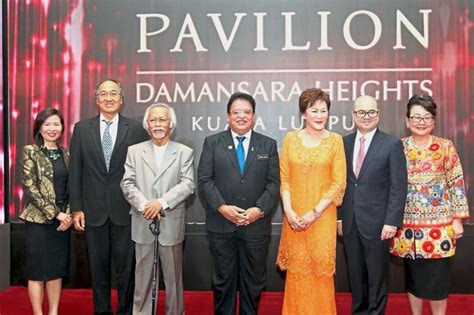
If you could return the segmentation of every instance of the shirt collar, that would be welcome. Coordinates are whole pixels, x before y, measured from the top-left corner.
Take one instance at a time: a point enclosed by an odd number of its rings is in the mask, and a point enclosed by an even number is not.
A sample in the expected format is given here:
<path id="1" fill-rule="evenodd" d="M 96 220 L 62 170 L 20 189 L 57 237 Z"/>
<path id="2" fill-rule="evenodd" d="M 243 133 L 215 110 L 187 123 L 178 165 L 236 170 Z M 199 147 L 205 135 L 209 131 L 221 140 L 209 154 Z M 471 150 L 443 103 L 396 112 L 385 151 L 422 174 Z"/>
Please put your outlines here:
<path id="1" fill-rule="evenodd" d="M 252 132 L 252 129 L 250 129 L 246 134 L 242 135 L 243 136 L 247 139 L 249 139 L 250 140 Z M 235 141 L 236 137 L 241 136 L 241 135 L 238 134 L 231 129 L 231 132 L 233 140 Z"/>
<path id="2" fill-rule="evenodd" d="M 363 135 L 366 143 L 370 143 L 378 128 L 375 128 L 375 129 L 368 133 L 364 135 L 361 134 L 359 130 L 357 130 L 356 139 L 356 143 Z"/>
<path id="3" fill-rule="evenodd" d="M 116 125 L 117 127 L 119 119 L 119 114 L 116 114 L 112 120 L 109 120 L 112 121 L 113 122 L 112 125 Z M 100 113 L 100 117 L 99 117 L 101 124 L 103 121 L 104 120 L 108 121 L 108 119 L 105 118 L 102 113 Z"/>

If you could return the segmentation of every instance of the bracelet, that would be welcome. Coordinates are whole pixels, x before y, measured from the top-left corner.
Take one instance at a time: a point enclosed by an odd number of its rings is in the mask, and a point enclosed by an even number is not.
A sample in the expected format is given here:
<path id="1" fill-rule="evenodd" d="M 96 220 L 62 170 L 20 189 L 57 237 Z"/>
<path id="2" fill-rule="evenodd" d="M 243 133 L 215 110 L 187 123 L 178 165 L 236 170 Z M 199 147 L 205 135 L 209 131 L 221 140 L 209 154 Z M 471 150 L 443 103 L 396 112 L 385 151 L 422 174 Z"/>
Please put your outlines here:
<path id="1" fill-rule="evenodd" d="M 260 212 L 260 218 L 263 218 L 265 215 L 264 211 L 259 207 L 257 206 L 254 207 L 257 208 Z"/>
<path id="2" fill-rule="evenodd" d="M 316 209 L 314 209 L 312 210 L 318 220 L 321 216 L 322 214 L 322 212 L 321 212 Z"/>

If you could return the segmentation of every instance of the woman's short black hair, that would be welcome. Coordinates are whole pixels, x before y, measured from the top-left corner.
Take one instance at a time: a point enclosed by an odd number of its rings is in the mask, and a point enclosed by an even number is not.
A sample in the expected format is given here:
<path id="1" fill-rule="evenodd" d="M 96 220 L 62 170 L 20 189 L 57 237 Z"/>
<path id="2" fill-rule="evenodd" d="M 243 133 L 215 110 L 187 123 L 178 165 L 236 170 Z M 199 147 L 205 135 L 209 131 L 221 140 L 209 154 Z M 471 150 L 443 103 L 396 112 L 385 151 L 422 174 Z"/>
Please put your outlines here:
<path id="1" fill-rule="evenodd" d="M 231 95 L 229 100 L 227 104 L 227 113 L 230 113 L 231 106 L 234 101 L 238 99 L 241 99 L 246 100 L 251 104 L 253 112 L 255 112 L 255 110 L 256 104 L 254 98 L 250 95 L 246 93 L 240 92 L 236 92 Z"/>
<path id="2" fill-rule="evenodd" d="M 38 146 L 42 146 L 44 144 L 44 140 L 40 132 L 41 127 L 48 118 L 52 116 L 57 115 L 60 119 L 61 125 L 64 132 L 64 119 L 62 114 L 58 109 L 52 108 L 47 108 L 42 110 L 37 114 L 37 115 L 34 122 L 33 133 L 33 135 L 35 142 Z M 58 143 L 61 138 L 62 133 L 61 136 L 58 140 Z"/>
<path id="3" fill-rule="evenodd" d="M 414 106 L 420 106 L 424 108 L 427 111 L 434 117 L 436 117 L 437 111 L 437 106 L 432 97 L 428 95 L 413 95 L 409 100 L 407 106 L 407 111 L 406 115 L 409 119 L 411 110 Z"/>

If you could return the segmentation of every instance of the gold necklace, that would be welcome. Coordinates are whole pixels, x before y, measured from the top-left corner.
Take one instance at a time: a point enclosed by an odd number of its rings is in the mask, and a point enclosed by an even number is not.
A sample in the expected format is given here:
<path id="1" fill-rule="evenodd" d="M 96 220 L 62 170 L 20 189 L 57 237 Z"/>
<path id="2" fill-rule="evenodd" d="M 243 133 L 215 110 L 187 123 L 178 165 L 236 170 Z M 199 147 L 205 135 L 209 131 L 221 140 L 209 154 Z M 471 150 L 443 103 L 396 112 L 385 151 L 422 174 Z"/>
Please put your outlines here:
<path id="1" fill-rule="evenodd" d="M 420 145 L 420 144 L 417 145 L 413 137 L 411 135 L 410 137 L 410 141 L 413 147 L 418 150 L 423 150 L 427 148 L 431 145 L 432 141 L 432 138 L 430 134 L 429 136 L 429 140 L 424 143 Z"/>

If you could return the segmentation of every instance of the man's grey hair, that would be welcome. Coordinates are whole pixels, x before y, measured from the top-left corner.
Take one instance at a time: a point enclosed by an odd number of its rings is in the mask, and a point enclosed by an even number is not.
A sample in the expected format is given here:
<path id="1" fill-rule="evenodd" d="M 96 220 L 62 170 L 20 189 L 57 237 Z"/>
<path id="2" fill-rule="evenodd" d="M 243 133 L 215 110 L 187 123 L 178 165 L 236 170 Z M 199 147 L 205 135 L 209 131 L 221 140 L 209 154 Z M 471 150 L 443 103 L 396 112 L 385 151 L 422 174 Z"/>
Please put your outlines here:
<path id="1" fill-rule="evenodd" d="M 118 80 L 108 78 L 103 80 L 102 80 L 99 82 L 97 84 L 94 90 L 94 94 L 97 98 L 99 95 L 99 89 L 101 85 L 105 82 L 109 81 L 114 83 L 117 84 L 120 90 L 119 93 L 122 99 L 123 100 L 124 100 L 125 94 L 124 95 L 124 90 L 121 84 Z"/>
<path id="2" fill-rule="evenodd" d="M 176 114 L 173 108 L 170 106 L 166 104 L 162 103 L 156 103 L 158 104 L 153 104 L 148 107 L 145 112 L 143 118 L 143 128 L 149 133 L 150 133 L 148 128 L 147 119 L 148 121 L 149 112 L 153 109 L 159 107 L 166 108 L 168 111 L 171 123 L 170 126 L 170 133 L 171 135 L 174 131 L 177 125 L 177 121 Z"/>

